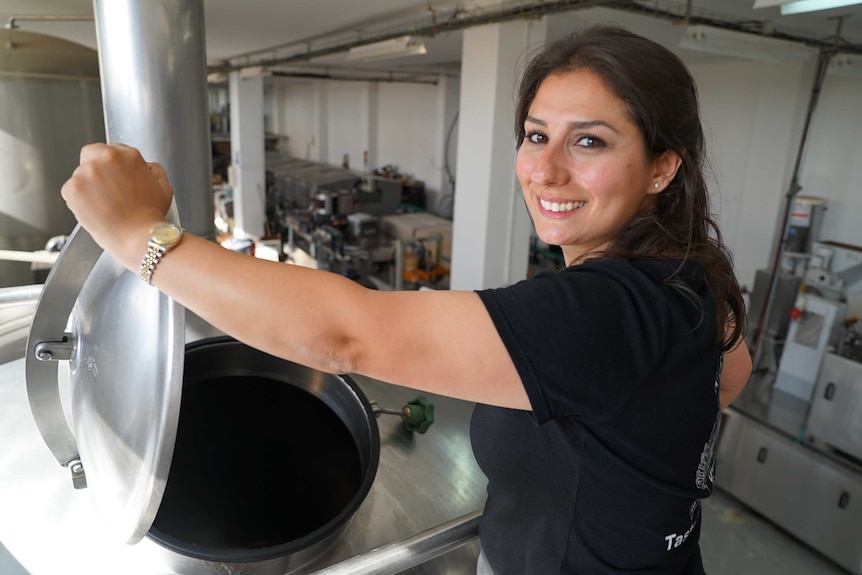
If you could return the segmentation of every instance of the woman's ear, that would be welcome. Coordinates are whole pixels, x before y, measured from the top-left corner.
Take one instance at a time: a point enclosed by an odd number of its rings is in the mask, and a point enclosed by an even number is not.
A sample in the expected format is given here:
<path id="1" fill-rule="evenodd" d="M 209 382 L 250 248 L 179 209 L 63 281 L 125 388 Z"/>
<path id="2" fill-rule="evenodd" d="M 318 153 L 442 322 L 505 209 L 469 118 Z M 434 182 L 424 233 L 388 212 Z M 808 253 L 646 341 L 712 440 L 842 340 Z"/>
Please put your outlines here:
<path id="1" fill-rule="evenodd" d="M 651 182 L 649 193 L 657 194 L 663 191 L 670 183 L 674 178 L 682 162 L 680 155 L 676 152 L 672 150 L 665 150 L 654 162 Z"/>

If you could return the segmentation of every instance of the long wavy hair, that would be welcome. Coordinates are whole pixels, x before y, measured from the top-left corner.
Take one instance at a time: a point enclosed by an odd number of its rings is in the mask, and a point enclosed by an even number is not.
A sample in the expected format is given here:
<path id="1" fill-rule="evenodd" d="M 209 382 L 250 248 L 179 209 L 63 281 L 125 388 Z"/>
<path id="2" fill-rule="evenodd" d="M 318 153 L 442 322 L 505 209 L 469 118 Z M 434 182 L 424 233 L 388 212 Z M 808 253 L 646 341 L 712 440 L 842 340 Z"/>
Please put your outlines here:
<path id="1" fill-rule="evenodd" d="M 669 50 L 654 42 L 618 27 L 595 26 L 549 44 L 531 61 L 521 81 L 516 108 L 515 127 L 518 148 L 525 138 L 524 123 L 539 86 L 550 75 L 586 70 L 598 75 L 625 104 L 630 118 L 641 132 L 649 159 L 654 160 L 667 150 L 674 150 L 683 161 L 673 180 L 657 197 L 653 207 L 632 219 L 600 254 L 588 254 L 586 258 L 617 257 L 632 260 L 660 257 L 672 257 L 701 263 L 717 304 L 718 340 L 726 352 L 741 338 L 745 320 L 744 302 L 734 273 L 731 255 L 722 242 L 720 230 L 710 211 L 708 191 L 704 175 L 705 147 L 695 83 L 685 64 Z M 675 273 L 666 281 L 683 289 L 681 282 L 674 282 Z"/>

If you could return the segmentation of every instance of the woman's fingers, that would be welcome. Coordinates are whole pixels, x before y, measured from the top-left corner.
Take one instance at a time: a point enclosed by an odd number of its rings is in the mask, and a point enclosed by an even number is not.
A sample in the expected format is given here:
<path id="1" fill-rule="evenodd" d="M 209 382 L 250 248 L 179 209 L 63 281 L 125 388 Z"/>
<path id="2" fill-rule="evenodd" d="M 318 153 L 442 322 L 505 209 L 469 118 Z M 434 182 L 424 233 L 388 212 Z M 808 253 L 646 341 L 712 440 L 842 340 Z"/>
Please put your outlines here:
<path id="1" fill-rule="evenodd" d="M 121 144 L 87 144 L 81 149 L 79 165 L 61 189 L 61 193 L 70 209 L 81 224 L 103 248 L 111 251 L 110 247 L 122 244 L 124 232 L 162 220 L 171 203 L 172 191 L 164 169 L 156 163 L 146 163 L 137 149 Z"/>

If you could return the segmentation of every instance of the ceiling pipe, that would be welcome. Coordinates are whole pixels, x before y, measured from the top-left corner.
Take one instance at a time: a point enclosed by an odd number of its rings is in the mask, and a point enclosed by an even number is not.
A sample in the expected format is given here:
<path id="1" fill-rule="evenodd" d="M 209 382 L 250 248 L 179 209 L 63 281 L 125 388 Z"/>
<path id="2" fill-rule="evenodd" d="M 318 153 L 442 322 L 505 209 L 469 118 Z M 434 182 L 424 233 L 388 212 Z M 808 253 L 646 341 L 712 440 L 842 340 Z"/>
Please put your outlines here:
<path id="1" fill-rule="evenodd" d="M 789 238 L 789 223 L 795 198 L 802 189 L 799 179 L 810 128 L 826 78 L 830 62 L 839 51 L 844 51 L 840 41 L 840 36 L 843 24 L 843 17 L 837 19 L 836 30 L 831 46 L 821 49 L 810 96 L 790 183 L 785 196 L 786 200 L 779 229 L 778 242 L 774 249 L 770 267 L 770 273 L 766 301 L 756 322 L 755 340 L 751 351 L 753 370 L 762 371 L 765 367 L 760 365 L 765 351 L 763 340 L 767 324 L 772 315 L 778 288 L 778 277 L 779 269 Z M 765 393 L 769 388 L 755 389 L 755 393 Z"/>
<path id="2" fill-rule="evenodd" d="M 276 70 L 271 73 L 270 78 L 279 78 L 325 80 L 353 82 L 362 82 L 399 83 L 432 85 L 436 85 L 439 83 L 436 77 L 432 75 L 419 76 L 412 74 L 404 74 L 396 72 L 387 73 L 377 72 L 367 76 L 355 74 L 332 72 L 298 71 L 282 71 Z"/>
<path id="3" fill-rule="evenodd" d="M 365 38 L 342 42 L 331 46 L 312 50 L 309 43 L 301 42 L 292 45 L 307 45 L 309 49 L 288 56 L 257 60 L 249 60 L 254 54 L 245 54 L 246 61 L 211 67 L 210 72 L 230 72 L 252 65 L 274 66 L 300 62 L 306 62 L 315 58 L 347 52 L 351 49 L 405 36 L 416 36 L 433 37 L 442 33 L 457 31 L 483 25 L 523 19 L 538 18 L 550 14 L 592 7 L 621 5 L 620 0 L 559 0 L 553 1 L 538 0 L 531 2 L 511 5 L 495 10 L 456 11 L 453 17 L 447 20 L 441 20 L 435 16 L 429 23 L 405 29 L 400 29 L 379 33 Z M 272 53 L 274 49 L 270 48 L 256 53 L 261 54 Z"/>
<path id="4" fill-rule="evenodd" d="M 817 49 L 829 49 L 833 43 L 827 39 L 813 38 L 776 30 L 769 22 L 736 22 L 709 15 L 694 14 L 689 2 L 685 6 L 682 13 L 672 10 L 669 5 L 663 9 L 654 2 L 611 0 L 535 0 L 531 2 L 510 4 L 497 9 L 476 9 L 468 11 L 461 9 L 454 11 L 449 19 L 442 19 L 435 14 L 427 23 L 378 33 L 364 38 L 345 41 L 313 50 L 311 41 L 301 41 L 238 56 L 228 59 L 228 64 L 210 67 L 210 71 L 226 73 L 253 65 L 274 66 L 307 62 L 316 58 L 347 52 L 351 49 L 408 35 L 431 37 L 444 33 L 462 30 L 478 26 L 508 21 L 542 17 L 547 15 L 597 7 L 605 7 L 617 10 L 665 19 L 678 23 L 682 20 L 692 25 L 701 24 L 766 37 L 802 43 Z M 293 46 L 304 46 L 304 50 L 285 56 L 256 59 L 256 55 L 270 54 Z M 862 54 L 862 45 L 844 42 L 841 51 L 846 53 Z"/>

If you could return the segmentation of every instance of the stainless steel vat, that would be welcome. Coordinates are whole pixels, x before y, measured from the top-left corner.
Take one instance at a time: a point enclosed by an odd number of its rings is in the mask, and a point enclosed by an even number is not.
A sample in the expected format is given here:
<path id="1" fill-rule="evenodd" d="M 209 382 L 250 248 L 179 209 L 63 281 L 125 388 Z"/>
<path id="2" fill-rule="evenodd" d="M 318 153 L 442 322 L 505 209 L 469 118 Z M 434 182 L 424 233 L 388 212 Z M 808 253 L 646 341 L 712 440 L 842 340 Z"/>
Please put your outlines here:
<path id="1" fill-rule="evenodd" d="M 72 489 L 67 471 L 59 466 L 46 448 L 29 412 L 24 382 L 24 360 L 18 359 L 0 366 L 0 434 L 3 438 L 0 465 L 0 541 L 18 561 L 27 575 L 188 575 L 189 571 L 165 565 L 165 550 L 148 536 L 135 545 L 125 545 L 99 513 L 95 492 Z M 425 435 L 415 436 L 406 432 L 403 423 L 396 417 L 381 417 L 378 421 L 381 441 L 380 462 L 375 482 L 340 538 L 314 561 L 292 573 L 312 573 L 343 561 L 360 562 L 390 548 L 392 543 L 436 528 L 452 519 L 482 509 L 486 482 L 473 458 L 468 440 L 471 403 L 430 395 L 436 407 L 436 422 Z M 413 575 L 447 575 L 473 572 L 479 544 L 475 541 L 404 572 Z M 354 375 L 354 379 L 368 398 L 388 407 L 402 405 L 418 392 Z M 210 573 L 231 573 L 228 568 L 212 562 Z M 69 389 L 63 383 L 60 391 L 65 398 Z"/>
<path id="2" fill-rule="evenodd" d="M 27 387 L 33 415 L 44 440 L 59 463 L 71 470 L 73 486 L 92 489 L 99 512 L 119 540 L 135 545 L 147 534 L 157 543 L 161 563 L 184 575 L 230 572 L 258 575 L 277 575 L 303 566 L 335 542 L 372 486 L 380 451 L 376 418 L 359 388 L 346 376 L 329 375 L 272 357 L 226 338 L 197 340 L 185 346 L 185 311 L 97 250 L 86 235 L 70 239 L 48 278 L 37 308 L 26 352 Z M 69 360 L 71 429 L 62 410 L 57 363 Z"/>
<path id="3" fill-rule="evenodd" d="M 326 374 L 265 354 L 228 338 L 212 338 L 190 343 L 186 348 L 182 402 L 173 459 L 164 495 L 149 536 L 164 547 L 183 556 L 170 559 L 181 573 L 210 572 L 208 565 L 215 561 L 245 573 L 284 573 L 317 557 L 338 539 L 370 489 L 378 467 L 380 445 L 376 417 L 360 388 L 349 377 Z"/>
<path id="4" fill-rule="evenodd" d="M 354 503 L 365 489 L 363 483 L 345 505 L 355 513 L 337 512 L 328 532 L 314 528 L 306 541 L 319 552 L 305 567 L 297 567 L 310 558 L 304 547 L 276 557 L 275 545 L 214 545 L 211 538 L 191 539 L 162 508 L 163 496 L 172 499 L 170 476 L 175 447 L 192 452 L 199 442 L 185 444 L 181 412 L 185 353 L 185 310 L 120 268 L 79 229 L 74 233 L 48 279 L 33 324 L 25 361 L 0 365 L 0 433 L 11 447 L 0 451 L 0 540 L 33 575 L 78 574 L 174 575 L 311 572 L 438 525 L 478 509 L 484 500 L 484 479 L 472 459 L 467 430 L 471 405 L 438 397 L 450 409 L 448 426 L 440 415 L 433 431 L 417 440 L 396 420 L 387 421 L 378 477 L 361 503 Z M 207 190 L 194 179 L 208 173 L 206 134 L 197 128 L 199 113 L 188 113 L 177 103 L 197 103 L 203 68 L 202 5 L 201 0 L 95 0 L 96 24 L 105 58 L 103 71 L 109 139 L 138 146 L 148 159 L 163 162 L 177 190 Z M 465 572 L 475 564 L 476 546 L 471 544 L 414 571 L 418 573 Z M 221 466 L 186 484 L 201 487 L 239 473 L 253 474 L 258 466 L 268 467 L 271 457 L 238 467 L 226 458 Z M 398 405 L 408 391 L 361 379 L 358 384 L 383 404 Z M 44 439 L 58 463 L 71 469 L 73 482 L 90 488 L 76 492 L 40 442 Z M 311 373 L 300 379 L 319 391 L 322 374 Z M 330 402 L 324 401 L 337 415 L 350 387 Z M 28 401 L 21 378 L 26 364 L 26 385 L 36 425 L 25 412 Z M 373 440 L 354 438 L 360 458 Z M 233 529 L 230 518 L 209 527 Z M 205 228 L 213 218 L 195 210 Z M 234 504 L 221 496 L 211 506 Z M 57 360 L 69 360 L 69 369 L 59 368 Z M 279 523 L 291 513 L 279 510 Z M 227 401 L 238 401 L 235 389 Z M 354 413 L 347 421 L 363 421 Z"/>
<path id="5" fill-rule="evenodd" d="M 11 47 L 0 47 L 0 149 L 0 250 L 34 251 L 43 249 L 50 238 L 70 233 L 76 222 L 58 193 L 60 187 L 77 165 L 80 146 L 95 141 L 104 141 L 105 133 L 102 120 L 97 52 L 83 46 L 42 35 L 16 30 L 4 33 L 4 40 L 11 41 Z M 0 260 L 0 287 L 30 284 L 35 281 L 30 263 Z"/>

